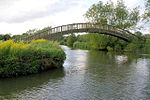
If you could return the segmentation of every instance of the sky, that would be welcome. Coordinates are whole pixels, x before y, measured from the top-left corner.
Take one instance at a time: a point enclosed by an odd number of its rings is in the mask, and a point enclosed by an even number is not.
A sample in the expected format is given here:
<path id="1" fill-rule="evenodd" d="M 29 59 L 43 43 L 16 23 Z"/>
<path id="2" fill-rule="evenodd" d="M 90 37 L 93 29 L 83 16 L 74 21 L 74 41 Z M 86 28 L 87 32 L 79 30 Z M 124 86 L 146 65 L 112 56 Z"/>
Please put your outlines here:
<path id="1" fill-rule="evenodd" d="M 97 2 L 101 1 L 105 2 L 109 0 L 0 0 L 0 34 L 4 34 L 9 33 L 13 35 L 17 34 L 21 34 L 24 33 L 30 29 L 41 29 L 45 27 L 50 26 L 54 27 L 56 26 L 74 23 L 80 23 L 85 22 L 85 18 L 83 16 L 86 12 L 88 9 L 88 8 L 92 6 L 92 4 L 99 3 Z M 144 0 L 124 0 L 126 5 L 131 8 L 135 8 L 133 7 L 140 5 L 142 8 L 144 5 Z M 148 29 L 144 32 L 149 32 L 150 34 L 150 31 L 148 27 L 145 27 Z M 113 0 L 111 1 L 117 2 L 117 0 Z"/>

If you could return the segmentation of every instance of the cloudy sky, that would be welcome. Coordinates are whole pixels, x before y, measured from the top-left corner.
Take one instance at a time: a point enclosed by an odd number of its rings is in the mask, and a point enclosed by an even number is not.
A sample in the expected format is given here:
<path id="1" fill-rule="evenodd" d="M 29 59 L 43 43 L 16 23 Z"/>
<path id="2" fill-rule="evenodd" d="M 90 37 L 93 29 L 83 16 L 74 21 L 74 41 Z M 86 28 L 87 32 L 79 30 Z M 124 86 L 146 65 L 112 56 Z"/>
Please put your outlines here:
<path id="1" fill-rule="evenodd" d="M 33 28 L 41 29 L 47 26 L 50 26 L 54 27 L 60 25 L 75 23 L 81 22 L 85 22 L 84 18 L 83 16 L 88 9 L 92 4 L 96 3 L 101 0 L 0 0 L 0 34 L 3 34 L 10 33 L 14 35 L 15 34 L 21 34 L 25 32 L 30 29 L 35 29 Z M 126 4 L 127 5 L 132 8 L 138 5 L 144 6 L 143 0 L 124 0 Z M 105 2 L 108 0 L 102 0 L 101 1 Z M 115 2 L 118 0 L 111 0 Z"/>

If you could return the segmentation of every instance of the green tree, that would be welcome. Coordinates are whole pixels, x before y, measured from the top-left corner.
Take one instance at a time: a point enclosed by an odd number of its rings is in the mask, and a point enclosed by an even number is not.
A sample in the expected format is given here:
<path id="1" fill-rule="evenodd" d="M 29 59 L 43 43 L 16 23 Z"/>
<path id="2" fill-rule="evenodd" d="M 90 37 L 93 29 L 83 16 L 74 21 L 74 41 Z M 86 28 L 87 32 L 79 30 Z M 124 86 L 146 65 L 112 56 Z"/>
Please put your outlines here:
<path id="1" fill-rule="evenodd" d="M 0 40 L 4 40 L 4 35 L 0 35 Z"/>
<path id="2" fill-rule="evenodd" d="M 93 33 L 89 34 L 90 41 L 89 42 L 91 49 L 100 50 L 106 50 L 107 47 L 109 43 L 109 38 L 108 40 L 109 37 L 105 35 L 99 34 L 91 34 Z"/>
<path id="3" fill-rule="evenodd" d="M 142 33 L 139 31 L 138 31 L 133 34 L 137 35 L 135 36 L 142 37 Z"/>
<path id="4" fill-rule="evenodd" d="M 47 27 L 46 27 L 42 29 L 37 31 L 37 33 L 42 33 L 46 32 L 46 34 L 48 30 L 51 30 L 51 27 L 49 26 Z"/>
<path id="5" fill-rule="evenodd" d="M 8 34 L 4 35 L 4 39 L 3 37 L 4 41 L 10 40 L 8 39 L 11 39 L 11 36 Z"/>
<path id="6" fill-rule="evenodd" d="M 144 37 L 146 38 L 146 42 L 145 42 L 143 50 L 147 52 L 150 52 L 150 34 L 145 34 Z"/>
<path id="7" fill-rule="evenodd" d="M 133 52 L 137 50 L 138 49 L 137 44 L 131 43 L 129 44 L 128 44 L 124 50 L 126 51 L 130 51 L 131 52 L 132 51 Z"/>
<path id="8" fill-rule="evenodd" d="M 20 41 L 22 37 L 23 39 L 24 35 L 14 35 L 13 34 L 12 39 L 18 40 L 16 41 Z"/>
<path id="9" fill-rule="evenodd" d="M 145 9 L 144 16 L 143 17 L 145 21 L 146 19 L 148 23 L 150 19 L 150 0 L 146 0 Z"/>
<path id="10" fill-rule="evenodd" d="M 69 47 L 73 47 L 73 45 L 76 40 L 76 36 L 73 34 L 71 34 L 67 39 L 67 44 Z"/>
<path id="11" fill-rule="evenodd" d="M 140 20 L 140 17 L 138 7 L 137 7 L 133 9 L 128 9 L 125 5 L 123 1 L 124 0 L 118 0 L 117 5 L 116 5 L 112 2 L 111 1 L 106 3 L 105 5 L 101 0 L 98 4 L 96 4 L 92 5 L 92 7 L 88 9 L 88 10 L 85 15 L 85 18 L 89 21 L 87 22 L 91 22 L 97 24 L 106 24 L 113 25 L 119 28 L 127 29 L 128 28 L 132 28 L 137 25 L 137 24 Z"/>
<path id="12" fill-rule="evenodd" d="M 98 24 L 102 23 L 103 24 L 107 24 L 112 23 L 111 18 L 110 14 L 111 15 L 115 13 L 113 13 L 114 11 L 114 6 L 113 2 L 107 2 L 107 4 L 103 4 L 102 0 L 101 2 L 100 0 L 98 4 L 91 5 L 93 6 L 90 8 L 89 9 L 86 13 L 85 16 L 88 20 L 90 22 Z"/>
<path id="13" fill-rule="evenodd" d="M 38 30 L 36 29 L 29 29 L 26 33 L 26 34 L 31 35 L 35 34 Z"/>

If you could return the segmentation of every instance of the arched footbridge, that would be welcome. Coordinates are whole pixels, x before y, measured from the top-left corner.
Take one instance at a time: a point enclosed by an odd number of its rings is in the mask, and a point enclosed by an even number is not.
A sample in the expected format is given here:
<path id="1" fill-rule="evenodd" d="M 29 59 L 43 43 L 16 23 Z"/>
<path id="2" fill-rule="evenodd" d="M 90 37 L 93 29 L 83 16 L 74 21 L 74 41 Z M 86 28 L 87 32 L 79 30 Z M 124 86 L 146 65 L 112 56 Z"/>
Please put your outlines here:
<path id="1" fill-rule="evenodd" d="M 131 41 L 136 38 L 137 38 L 136 35 L 133 34 L 126 30 L 120 29 L 110 25 L 97 24 L 87 23 L 76 23 L 72 24 L 64 25 L 52 28 L 48 30 L 46 30 L 43 32 L 36 33 L 33 35 L 28 36 L 23 39 L 25 41 L 31 41 L 33 39 L 51 39 L 63 36 L 64 35 L 66 35 L 72 33 L 80 33 L 84 32 L 91 33 L 97 33 L 109 35 L 120 38 L 121 39 L 129 42 L 130 41 Z"/>

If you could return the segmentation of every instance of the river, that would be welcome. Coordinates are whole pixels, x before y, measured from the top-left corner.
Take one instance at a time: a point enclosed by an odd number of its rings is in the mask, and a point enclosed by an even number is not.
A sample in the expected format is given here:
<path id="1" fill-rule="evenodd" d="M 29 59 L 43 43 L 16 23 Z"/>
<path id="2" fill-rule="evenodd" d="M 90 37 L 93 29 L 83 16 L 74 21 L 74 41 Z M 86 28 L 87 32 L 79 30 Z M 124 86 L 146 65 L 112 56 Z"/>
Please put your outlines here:
<path id="1" fill-rule="evenodd" d="M 15 78 L 0 79 L 0 98 L 4 99 L 19 100 L 76 100 L 114 100 L 118 99 L 125 100 L 150 100 L 150 55 L 146 54 L 120 54 L 104 52 L 97 51 L 79 50 L 72 50 L 65 46 L 61 46 L 64 50 L 67 56 L 63 68 L 55 69 L 37 74 Z"/>

